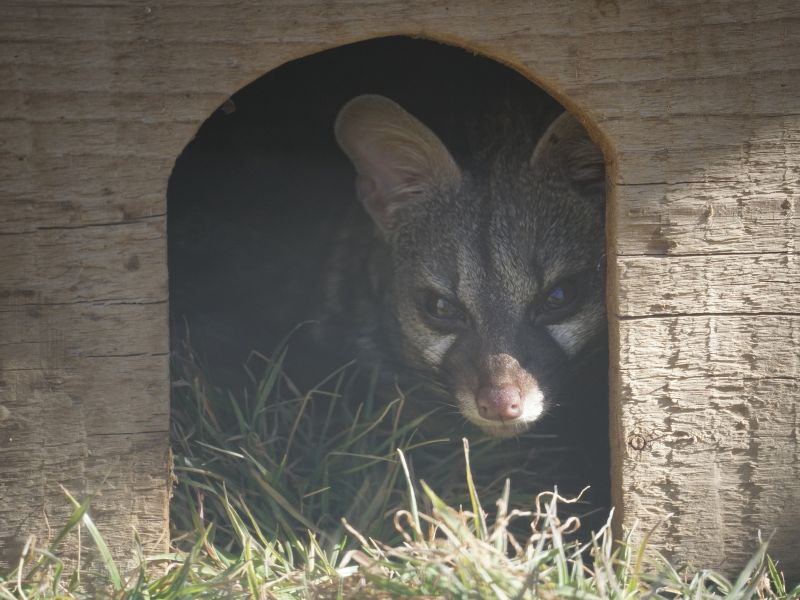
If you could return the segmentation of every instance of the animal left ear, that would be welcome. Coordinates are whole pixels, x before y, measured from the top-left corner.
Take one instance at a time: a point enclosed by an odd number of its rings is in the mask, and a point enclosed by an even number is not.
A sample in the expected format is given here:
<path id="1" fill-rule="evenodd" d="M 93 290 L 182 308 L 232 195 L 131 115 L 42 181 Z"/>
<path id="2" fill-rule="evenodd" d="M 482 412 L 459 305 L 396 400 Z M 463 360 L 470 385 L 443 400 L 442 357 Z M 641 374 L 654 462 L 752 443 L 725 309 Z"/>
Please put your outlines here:
<path id="1" fill-rule="evenodd" d="M 551 173 L 561 173 L 568 181 L 585 194 L 591 196 L 603 196 L 605 191 L 605 161 L 600 148 L 592 141 L 584 127 L 568 112 L 563 112 L 548 128 L 538 143 L 530 159 L 530 166 Z"/>
<path id="2" fill-rule="evenodd" d="M 453 158 L 440 139 L 426 126 L 392 100 L 378 95 L 363 95 L 350 100 L 340 111 L 335 122 L 335 135 L 340 146 L 351 160 L 357 171 L 357 189 L 359 198 L 377 226 L 385 234 L 389 234 L 400 222 L 403 209 L 418 206 L 428 200 L 433 189 L 458 187 L 462 176 Z"/>

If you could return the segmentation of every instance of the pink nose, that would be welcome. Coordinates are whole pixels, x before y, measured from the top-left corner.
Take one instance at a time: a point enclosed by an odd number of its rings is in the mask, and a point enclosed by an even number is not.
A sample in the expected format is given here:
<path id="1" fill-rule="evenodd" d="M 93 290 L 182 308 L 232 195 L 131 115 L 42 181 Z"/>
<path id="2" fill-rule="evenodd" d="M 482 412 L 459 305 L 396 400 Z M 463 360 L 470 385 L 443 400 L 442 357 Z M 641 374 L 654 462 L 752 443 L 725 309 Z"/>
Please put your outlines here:
<path id="1" fill-rule="evenodd" d="M 495 420 L 510 420 L 518 418 L 522 413 L 522 400 L 520 392 L 516 386 L 511 385 L 507 385 L 502 387 L 481 387 L 478 392 L 477 399 L 477 403 L 480 416 L 486 419 Z"/>

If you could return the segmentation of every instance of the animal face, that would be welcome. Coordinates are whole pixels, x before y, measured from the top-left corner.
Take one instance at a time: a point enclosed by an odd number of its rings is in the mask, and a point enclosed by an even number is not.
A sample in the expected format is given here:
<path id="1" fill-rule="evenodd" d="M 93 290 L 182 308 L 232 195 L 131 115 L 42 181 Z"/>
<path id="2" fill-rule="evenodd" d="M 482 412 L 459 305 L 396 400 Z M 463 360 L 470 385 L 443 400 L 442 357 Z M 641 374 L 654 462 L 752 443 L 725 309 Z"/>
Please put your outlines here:
<path id="1" fill-rule="evenodd" d="M 374 277 L 382 290 L 380 312 L 396 362 L 439 380 L 454 398 L 462 415 L 491 435 L 508 436 L 522 432 L 548 409 L 571 363 L 599 338 L 605 328 L 603 207 L 604 201 L 603 157 L 582 128 L 568 113 L 558 117 L 528 156 L 498 155 L 480 177 L 462 171 L 434 133 L 390 100 L 379 96 L 360 96 L 344 106 L 337 122 L 337 138 L 357 169 L 359 197 L 375 223 L 386 259 Z"/>

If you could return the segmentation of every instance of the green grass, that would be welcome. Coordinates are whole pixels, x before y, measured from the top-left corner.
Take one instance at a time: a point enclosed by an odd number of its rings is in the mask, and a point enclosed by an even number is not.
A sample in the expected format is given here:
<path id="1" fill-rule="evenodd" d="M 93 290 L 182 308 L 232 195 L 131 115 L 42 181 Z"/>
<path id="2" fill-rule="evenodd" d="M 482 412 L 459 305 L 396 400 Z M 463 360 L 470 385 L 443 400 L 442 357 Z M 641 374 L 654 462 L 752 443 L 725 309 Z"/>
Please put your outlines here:
<path id="1" fill-rule="evenodd" d="M 91 500 L 65 497 L 75 511 L 47 548 L 27 546 L 16 569 L 0 576 L 0 598 L 362 598 L 429 597 L 518 599 L 537 598 L 800 598 L 800 588 L 787 590 L 763 543 L 735 582 L 711 571 L 681 573 L 649 547 L 614 542 L 607 524 L 595 532 L 575 531 L 585 509 L 535 485 L 546 478 L 541 465 L 553 463 L 543 440 L 462 440 L 458 432 L 429 434 L 420 425 L 426 416 L 404 417 L 409 397 L 399 393 L 391 403 L 377 400 L 371 375 L 351 367 L 336 372 L 309 393 L 302 393 L 282 374 L 282 355 L 275 363 L 259 358 L 251 363 L 250 384 L 238 394 L 225 393 L 203 382 L 203 374 L 190 362 L 182 362 L 174 393 L 173 444 L 176 483 L 171 507 L 172 551 L 164 556 L 141 556 L 139 567 L 128 573 L 115 563 L 91 517 Z M 84 545 L 93 546 L 104 570 L 100 591 L 86 592 L 87 575 L 58 557 L 65 537 L 80 528 Z M 529 447 L 545 447 L 542 453 L 520 460 L 520 452 Z"/>

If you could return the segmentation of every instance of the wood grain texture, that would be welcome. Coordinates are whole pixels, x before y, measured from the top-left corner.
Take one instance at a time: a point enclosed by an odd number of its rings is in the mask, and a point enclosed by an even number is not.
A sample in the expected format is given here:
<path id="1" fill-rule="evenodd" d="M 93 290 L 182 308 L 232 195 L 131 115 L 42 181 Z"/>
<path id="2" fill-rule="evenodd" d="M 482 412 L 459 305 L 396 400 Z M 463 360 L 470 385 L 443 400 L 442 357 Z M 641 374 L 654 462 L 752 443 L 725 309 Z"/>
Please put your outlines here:
<path id="1" fill-rule="evenodd" d="M 798 429 L 798 201 L 800 182 L 800 7 L 795 0 L 676 0 L 653 3 L 608 0 L 465 2 L 279 0 L 231 3 L 214 0 L 142 4 L 123 0 L 79 3 L 7 0 L 0 5 L 0 334 L 0 402 L 12 414 L 0 426 L 0 567 L 12 561 L 24 534 L 47 536 L 43 513 L 54 527 L 65 507 L 57 483 L 82 493 L 102 489 L 98 520 L 116 555 L 129 560 L 133 526 L 154 550 L 166 544 L 167 424 L 165 193 L 171 165 L 205 118 L 230 95 L 275 66 L 323 49 L 376 36 L 402 33 L 431 37 L 487 53 L 532 77 L 578 114 L 602 143 L 610 163 L 609 266 L 613 398 L 611 403 L 617 504 L 623 525 L 641 521 L 640 533 L 672 512 L 675 516 L 653 534 L 655 545 L 685 561 L 734 570 L 754 547 L 756 531 L 778 529 L 771 550 L 789 572 L 800 575 L 794 541 L 800 535 Z M 646 436 L 645 450 L 632 450 L 629 439 Z"/>
<path id="2" fill-rule="evenodd" d="M 725 313 L 734 315 L 770 313 L 800 314 L 800 296 L 798 286 L 800 279 L 800 253 L 760 253 L 728 255 L 698 255 L 671 257 L 667 260 L 660 256 L 622 257 L 618 260 L 619 286 L 619 315 L 626 318 L 667 315 Z"/>
<path id="3" fill-rule="evenodd" d="M 618 218 L 624 222 L 626 235 L 617 237 L 614 242 L 620 255 L 655 255 L 761 253 L 797 253 L 800 236 L 800 214 L 796 192 L 797 183 L 789 173 L 785 182 L 750 182 L 663 184 L 618 186 L 616 190 Z"/>
<path id="4" fill-rule="evenodd" d="M 49 227 L 22 235 L 0 237 L 0 272 L 11 274 L 3 283 L 3 295 L 17 300 L 16 306 L 84 302 L 95 300 L 151 303 L 167 301 L 166 277 L 154 278 L 153 273 L 164 273 L 163 252 L 160 245 L 166 234 L 164 219 L 160 217 L 104 226 L 55 228 Z M 138 293 L 132 297 L 133 289 Z"/>
<path id="5" fill-rule="evenodd" d="M 627 494 L 625 509 L 637 517 L 644 532 L 672 515 L 654 534 L 657 546 L 677 555 L 698 545 L 699 536 L 709 548 L 719 548 L 715 554 L 689 557 L 697 564 L 724 568 L 746 561 L 754 548 L 740 542 L 743 536 L 754 540 L 759 530 L 766 536 L 776 533 L 775 548 L 786 548 L 782 556 L 784 569 L 797 573 L 800 557 L 790 551 L 793 523 L 798 523 L 797 484 L 800 468 L 797 434 L 800 423 L 796 401 L 800 388 L 800 352 L 800 316 L 767 315 L 753 316 L 725 315 L 636 319 L 619 321 L 622 396 L 636 400 L 623 405 L 621 439 L 624 445 L 623 490 Z"/>

